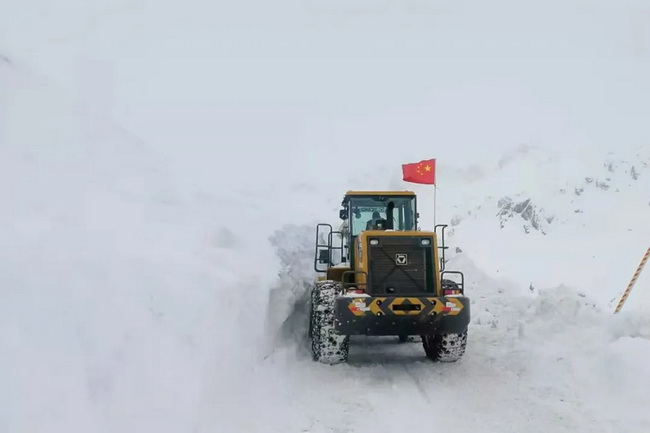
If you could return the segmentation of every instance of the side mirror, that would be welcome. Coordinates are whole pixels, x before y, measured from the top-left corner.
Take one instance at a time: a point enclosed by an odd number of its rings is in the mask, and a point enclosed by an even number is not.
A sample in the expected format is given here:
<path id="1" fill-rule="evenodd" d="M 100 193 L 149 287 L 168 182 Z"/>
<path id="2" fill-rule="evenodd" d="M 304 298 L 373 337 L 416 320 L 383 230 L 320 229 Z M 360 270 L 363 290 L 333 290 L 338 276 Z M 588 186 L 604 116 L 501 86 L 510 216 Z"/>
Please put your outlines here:
<path id="1" fill-rule="evenodd" d="M 341 209 L 339 213 L 339 215 L 340 219 L 345 220 L 346 220 L 348 216 L 347 214 L 347 210 L 345 209 Z"/>
<path id="2" fill-rule="evenodd" d="M 329 249 L 323 249 L 319 251 L 318 261 L 322 264 L 329 264 L 330 262 L 330 258 Z"/>

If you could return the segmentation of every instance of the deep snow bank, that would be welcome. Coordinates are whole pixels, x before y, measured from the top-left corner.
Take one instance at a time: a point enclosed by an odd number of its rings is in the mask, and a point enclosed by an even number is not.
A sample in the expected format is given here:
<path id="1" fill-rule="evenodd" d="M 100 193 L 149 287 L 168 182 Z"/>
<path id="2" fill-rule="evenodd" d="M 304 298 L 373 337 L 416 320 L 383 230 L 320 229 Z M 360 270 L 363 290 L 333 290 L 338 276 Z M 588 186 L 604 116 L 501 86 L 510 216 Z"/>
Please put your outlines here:
<path id="1" fill-rule="evenodd" d="M 307 329 L 304 324 L 309 323 L 309 294 L 317 275 L 313 267 L 315 243 L 315 225 L 295 225 L 291 224 L 276 230 L 269 240 L 274 247 L 280 261 L 280 267 L 277 280 L 270 289 L 266 314 L 266 323 L 265 330 L 269 338 L 266 350 L 268 355 L 276 348 L 289 346 L 296 347 L 301 351 L 307 347 Z"/>
<path id="2" fill-rule="evenodd" d="M 246 243 L 227 229 L 229 221 L 222 218 L 221 198 L 191 192 L 173 178 L 161 160 L 142 143 L 106 120 L 85 115 L 67 96 L 21 68 L 0 61 L 0 195 L 4 204 L 0 213 L 0 274 L 3 285 L 0 306 L 0 339 L 5 351 L 0 360 L 0 430 L 8 432 L 30 431 L 75 432 L 151 431 L 164 432 L 230 430 L 224 415 L 242 407 L 250 390 L 239 379 L 253 358 L 255 344 L 240 345 L 245 338 L 254 343 L 261 330 L 243 312 L 256 316 L 263 306 L 256 295 L 251 296 L 252 302 L 241 302 L 241 289 L 263 292 L 263 283 L 239 248 Z"/>
<path id="3" fill-rule="evenodd" d="M 650 397 L 641 391 L 650 385 L 647 365 L 641 357 L 650 350 L 650 320 L 644 313 L 630 312 L 614 316 L 609 309 L 599 307 L 596 299 L 584 291 L 565 285 L 531 290 L 524 294 L 522 288 L 504 280 L 496 281 L 483 272 L 463 253 L 451 260 L 450 265 L 460 268 L 468 277 L 468 292 L 473 298 L 473 321 L 470 353 L 480 356 L 516 374 L 523 385 L 532 390 L 535 396 L 555 406 L 558 413 L 564 412 L 563 406 L 577 412 L 584 411 L 587 416 L 577 417 L 576 429 L 588 431 L 615 431 L 618 427 L 624 431 L 641 431 L 650 427 L 650 419 L 642 408 L 650 404 Z"/>

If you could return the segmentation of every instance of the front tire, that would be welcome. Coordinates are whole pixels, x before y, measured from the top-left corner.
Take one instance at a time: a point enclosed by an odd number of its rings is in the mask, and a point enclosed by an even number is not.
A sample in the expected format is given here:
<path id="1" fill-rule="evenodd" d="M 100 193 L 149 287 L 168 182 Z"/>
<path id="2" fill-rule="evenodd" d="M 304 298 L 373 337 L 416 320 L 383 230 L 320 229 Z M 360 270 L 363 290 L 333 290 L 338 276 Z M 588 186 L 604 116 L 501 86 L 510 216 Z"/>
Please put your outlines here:
<path id="1" fill-rule="evenodd" d="M 317 282 L 312 289 L 310 319 L 310 336 L 312 353 L 314 360 L 327 364 L 337 364 L 347 361 L 349 349 L 349 336 L 340 334 L 334 330 L 334 305 L 336 297 L 344 293 L 344 289 L 342 283 L 334 281 L 328 280 Z"/>

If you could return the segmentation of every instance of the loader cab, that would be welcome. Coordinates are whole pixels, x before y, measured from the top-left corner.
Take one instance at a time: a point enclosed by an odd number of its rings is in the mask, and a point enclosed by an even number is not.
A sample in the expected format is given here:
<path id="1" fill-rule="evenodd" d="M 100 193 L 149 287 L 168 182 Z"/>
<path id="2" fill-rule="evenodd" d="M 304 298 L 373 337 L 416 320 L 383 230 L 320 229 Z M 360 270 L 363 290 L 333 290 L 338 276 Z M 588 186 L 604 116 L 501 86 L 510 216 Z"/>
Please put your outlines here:
<path id="1" fill-rule="evenodd" d="M 342 249 L 341 256 L 346 263 L 352 263 L 354 254 L 353 246 L 356 238 L 363 230 L 384 230 L 407 231 L 418 230 L 417 198 L 414 192 L 408 191 L 348 191 L 344 197 L 339 215 L 347 229 L 342 232 Z"/>
<path id="2" fill-rule="evenodd" d="M 415 194 L 409 191 L 389 192 L 357 192 L 349 191 L 344 198 L 339 217 L 348 223 L 351 241 L 362 231 L 371 229 L 404 231 L 417 230 L 417 207 Z"/>
<path id="3" fill-rule="evenodd" d="M 418 230 L 418 224 L 417 201 L 415 193 L 410 191 L 348 191 L 345 195 L 341 204 L 342 208 L 339 213 L 342 224 L 338 230 L 328 224 L 318 224 L 316 236 L 316 253 L 314 267 L 317 272 L 328 272 L 332 267 L 345 268 L 350 268 L 354 258 L 353 246 L 356 238 L 362 232 L 368 230 L 388 230 L 403 231 Z M 378 213 L 380 218 L 375 218 Z"/>

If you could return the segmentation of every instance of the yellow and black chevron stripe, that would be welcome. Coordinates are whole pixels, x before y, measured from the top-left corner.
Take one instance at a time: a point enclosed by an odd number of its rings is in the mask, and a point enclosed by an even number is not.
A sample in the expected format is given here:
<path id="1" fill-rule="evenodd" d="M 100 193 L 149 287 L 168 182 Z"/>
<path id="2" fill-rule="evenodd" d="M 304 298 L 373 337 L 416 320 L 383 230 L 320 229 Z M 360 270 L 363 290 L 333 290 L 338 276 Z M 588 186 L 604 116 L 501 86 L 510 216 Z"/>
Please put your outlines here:
<path id="1" fill-rule="evenodd" d="M 460 300 L 453 298 L 417 297 L 360 297 L 356 298 L 351 298 L 348 304 L 348 309 L 357 317 L 372 315 L 378 316 L 387 315 L 421 315 L 446 314 L 451 316 L 458 315 L 463 310 L 463 306 Z"/>

